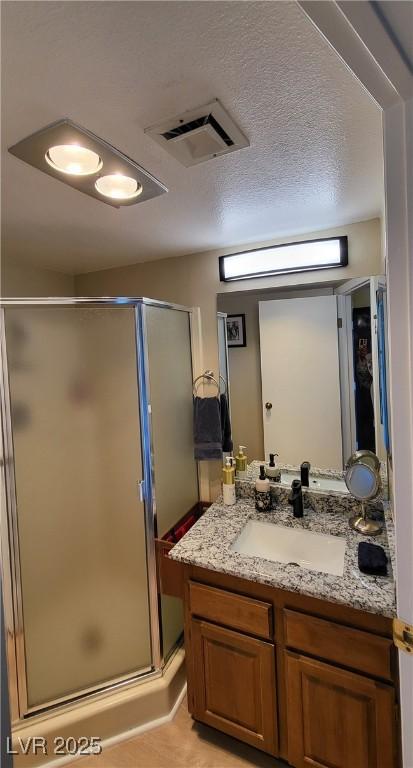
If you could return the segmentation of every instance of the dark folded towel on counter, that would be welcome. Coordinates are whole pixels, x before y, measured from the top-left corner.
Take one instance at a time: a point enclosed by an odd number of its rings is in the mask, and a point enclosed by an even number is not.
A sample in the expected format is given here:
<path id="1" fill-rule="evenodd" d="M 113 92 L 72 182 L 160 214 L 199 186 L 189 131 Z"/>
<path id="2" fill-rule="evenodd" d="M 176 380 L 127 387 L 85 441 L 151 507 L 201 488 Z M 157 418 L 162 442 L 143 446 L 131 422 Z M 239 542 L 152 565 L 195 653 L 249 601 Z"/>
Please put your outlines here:
<path id="1" fill-rule="evenodd" d="M 364 573 L 371 575 L 387 575 L 387 565 L 388 559 L 383 548 L 380 546 L 372 544 L 368 542 L 360 542 L 358 546 L 358 568 Z"/>
<path id="2" fill-rule="evenodd" d="M 228 403 L 227 398 L 225 394 L 221 394 L 220 399 L 221 433 L 222 431 L 222 452 L 232 452 L 233 448 L 233 444 L 231 430 L 231 426 Z"/>
<path id="3" fill-rule="evenodd" d="M 211 460 L 222 459 L 222 435 L 221 426 L 220 403 L 216 397 L 205 397 L 207 398 L 194 397 L 194 454 L 196 460 Z"/>

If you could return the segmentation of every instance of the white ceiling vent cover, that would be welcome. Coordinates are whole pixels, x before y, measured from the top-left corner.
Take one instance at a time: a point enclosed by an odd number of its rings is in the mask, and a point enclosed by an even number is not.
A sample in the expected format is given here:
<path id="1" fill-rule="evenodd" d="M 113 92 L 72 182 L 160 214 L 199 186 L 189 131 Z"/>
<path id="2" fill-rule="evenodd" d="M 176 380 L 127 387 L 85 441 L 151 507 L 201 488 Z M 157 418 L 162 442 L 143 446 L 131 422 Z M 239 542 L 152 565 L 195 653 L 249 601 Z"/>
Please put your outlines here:
<path id="1" fill-rule="evenodd" d="M 210 103 L 201 107 L 186 112 L 145 129 L 145 133 L 150 136 L 186 167 L 194 165 L 224 154 L 249 146 L 248 140 L 222 106 L 217 99 Z"/>

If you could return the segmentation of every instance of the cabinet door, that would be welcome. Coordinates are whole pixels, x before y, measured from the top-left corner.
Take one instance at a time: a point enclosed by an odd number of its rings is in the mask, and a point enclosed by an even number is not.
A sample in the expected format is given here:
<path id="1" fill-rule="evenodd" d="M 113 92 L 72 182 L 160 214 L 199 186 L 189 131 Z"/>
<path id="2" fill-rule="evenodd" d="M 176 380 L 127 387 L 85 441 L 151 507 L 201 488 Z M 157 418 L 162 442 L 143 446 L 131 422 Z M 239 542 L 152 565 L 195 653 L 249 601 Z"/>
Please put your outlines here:
<path id="1" fill-rule="evenodd" d="M 286 652 L 286 677 L 288 718 L 288 750 L 289 762 L 296 768 L 392 768 L 396 766 L 395 745 L 395 716 L 394 691 L 392 687 L 305 657 Z"/>
<path id="2" fill-rule="evenodd" d="M 199 620 L 193 619 L 190 624 L 190 643 L 194 661 L 191 678 L 188 682 L 193 699 L 193 716 L 197 719 L 268 753 L 276 755 L 278 750 L 277 735 L 275 662 L 275 645 Z"/>

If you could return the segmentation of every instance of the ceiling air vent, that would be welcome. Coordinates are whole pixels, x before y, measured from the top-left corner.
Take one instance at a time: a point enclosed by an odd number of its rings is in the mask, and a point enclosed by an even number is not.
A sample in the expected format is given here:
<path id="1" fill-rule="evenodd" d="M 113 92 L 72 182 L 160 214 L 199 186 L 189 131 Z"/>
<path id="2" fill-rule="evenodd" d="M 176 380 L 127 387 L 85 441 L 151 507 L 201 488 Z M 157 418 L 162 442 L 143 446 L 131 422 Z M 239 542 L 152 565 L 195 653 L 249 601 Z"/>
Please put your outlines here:
<path id="1" fill-rule="evenodd" d="M 218 100 L 214 101 L 204 106 L 186 112 L 145 129 L 145 133 L 150 136 L 186 167 L 194 165 L 224 154 L 249 146 L 248 140 L 222 106 Z"/>

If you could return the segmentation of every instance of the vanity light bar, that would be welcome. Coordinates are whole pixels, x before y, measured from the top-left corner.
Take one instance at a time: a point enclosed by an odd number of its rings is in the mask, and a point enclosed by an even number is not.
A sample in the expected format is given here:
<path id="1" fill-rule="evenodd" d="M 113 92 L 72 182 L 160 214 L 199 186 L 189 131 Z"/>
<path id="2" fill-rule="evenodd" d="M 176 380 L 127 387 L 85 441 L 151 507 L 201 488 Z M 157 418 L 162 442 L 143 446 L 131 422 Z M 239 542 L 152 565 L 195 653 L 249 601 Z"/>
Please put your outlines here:
<path id="1" fill-rule="evenodd" d="M 346 235 L 340 237 L 311 240 L 266 247 L 220 257 L 219 261 L 220 281 L 228 281 L 241 280 L 272 276 L 273 275 L 347 266 L 348 262 L 348 239 Z"/>
<path id="2" fill-rule="evenodd" d="M 66 118 L 47 126 L 9 148 L 11 154 L 60 181 L 98 200 L 117 208 L 136 204 L 168 192 L 165 185 L 133 160 L 107 142 L 86 129 Z"/>

